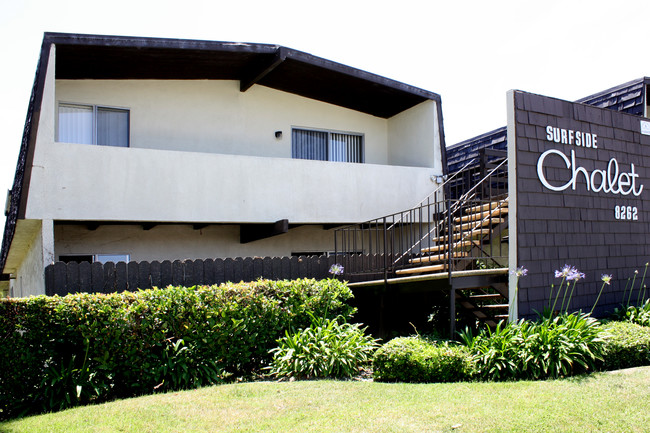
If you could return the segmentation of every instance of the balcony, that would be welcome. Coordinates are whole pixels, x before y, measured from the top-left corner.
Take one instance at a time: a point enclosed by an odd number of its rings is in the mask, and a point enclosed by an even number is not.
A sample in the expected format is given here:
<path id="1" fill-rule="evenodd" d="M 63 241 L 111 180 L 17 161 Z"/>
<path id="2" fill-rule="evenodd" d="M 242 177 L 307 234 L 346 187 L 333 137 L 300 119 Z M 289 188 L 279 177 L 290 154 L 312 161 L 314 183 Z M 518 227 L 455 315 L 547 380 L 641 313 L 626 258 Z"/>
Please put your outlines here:
<path id="1" fill-rule="evenodd" d="M 280 158 L 98 146 L 61 143 L 54 143 L 50 146 L 41 146 L 35 158 L 31 186 L 39 199 L 28 202 L 27 217 L 37 219 L 106 221 L 217 222 L 250 223 L 288 219 L 290 223 L 334 223 L 362 221 L 414 206 L 437 186 L 431 179 L 435 169 L 429 168 L 315 161 Z"/>

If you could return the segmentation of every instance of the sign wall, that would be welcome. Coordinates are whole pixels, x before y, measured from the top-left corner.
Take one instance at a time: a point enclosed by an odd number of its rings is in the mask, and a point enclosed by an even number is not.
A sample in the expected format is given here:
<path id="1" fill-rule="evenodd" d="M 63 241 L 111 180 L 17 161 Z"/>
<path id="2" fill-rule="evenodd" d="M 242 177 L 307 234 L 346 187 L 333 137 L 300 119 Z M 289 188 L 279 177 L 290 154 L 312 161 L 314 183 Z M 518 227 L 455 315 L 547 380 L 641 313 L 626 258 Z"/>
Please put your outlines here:
<path id="1" fill-rule="evenodd" d="M 585 274 L 585 278 L 576 285 L 570 308 L 590 311 L 602 284 L 601 277 L 604 273 L 613 275 L 612 285 L 605 289 L 594 314 L 601 315 L 617 306 L 621 301 L 627 279 L 639 271 L 635 288 L 639 288 L 646 261 L 650 261 L 650 137 L 645 132 L 649 120 L 619 112 L 513 90 L 509 95 L 508 145 L 511 170 L 516 170 L 510 177 L 510 197 L 516 209 L 510 222 L 516 224 L 516 236 L 511 239 L 517 259 L 510 267 L 523 266 L 530 271 L 519 283 L 519 316 L 532 316 L 535 310 L 542 311 L 554 294 L 550 285 L 559 286 L 561 280 L 553 274 L 567 263 Z M 650 285 L 650 273 L 645 284 Z"/>

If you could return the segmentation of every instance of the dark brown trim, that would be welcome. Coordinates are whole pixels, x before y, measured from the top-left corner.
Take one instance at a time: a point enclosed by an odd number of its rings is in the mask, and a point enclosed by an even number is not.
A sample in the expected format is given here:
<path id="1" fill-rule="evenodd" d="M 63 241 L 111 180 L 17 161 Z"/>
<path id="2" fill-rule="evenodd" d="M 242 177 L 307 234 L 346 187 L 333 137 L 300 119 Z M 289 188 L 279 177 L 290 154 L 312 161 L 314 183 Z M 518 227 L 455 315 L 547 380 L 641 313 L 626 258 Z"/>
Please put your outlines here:
<path id="1" fill-rule="evenodd" d="M 44 42 L 42 46 L 38 67 L 35 79 L 33 103 L 30 103 L 30 109 L 27 116 L 26 125 L 23 140 L 25 143 L 26 158 L 24 168 L 25 172 L 20 190 L 20 204 L 18 218 L 21 219 L 25 218 L 26 207 L 34 154 L 34 147 L 38 131 L 43 95 L 48 68 L 49 58 L 52 45 Z"/>
<path id="2" fill-rule="evenodd" d="M 289 231 L 289 224 L 287 219 L 283 219 L 269 224 L 240 224 L 240 243 L 244 244 L 286 233 Z"/>
<path id="3" fill-rule="evenodd" d="M 220 79 L 239 80 L 242 92 L 256 84 L 340 106 L 384 118 L 389 118 L 426 100 L 440 101 L 440 95 L 384 77 L 296 50 L 276 45 L 169 39 L 51 33 L 45 33 L 45 41 L 57 46 L 56 76 L 60 79 Z"/>
<path id="4" fill-rule="evenodd" d="M 31 94 L 15 173 L 13 186 L 11 190 L 11 197 L 9 211 L 6 218 L 0 254 L 0 272 L 4 269 L 11 244 L 14 238 L 17 220 L 25 218 L 27 199 L 34 153 L 34 144 L 36 139 L 49 58 L 51 43 L 44 39 L 41 49 L 40 57 L 37 67 Z"/>
<path id="5" fill-rule="evenodd" d="M 280 46 L 274 56 L 262 63 L 259 67 L 251 68 L 251 70 L 243 74 L 249 78 L 242 78 L 240 81 L 240 91 L 244 92 L 257 83 L 271 72 L 286 59 L 286 49 Z"/>
<path id="6" fill-rule="evenodd" d="M 443 172 L 444 175 L 448 175 L 447 155 L 445 137 L 444 130 L 444 126 L 441 100 L 440 99 L 436 101 L 437 108 L 437 112 L 439 135 L 439 139 L 440 151 L 442 160 Z"/>

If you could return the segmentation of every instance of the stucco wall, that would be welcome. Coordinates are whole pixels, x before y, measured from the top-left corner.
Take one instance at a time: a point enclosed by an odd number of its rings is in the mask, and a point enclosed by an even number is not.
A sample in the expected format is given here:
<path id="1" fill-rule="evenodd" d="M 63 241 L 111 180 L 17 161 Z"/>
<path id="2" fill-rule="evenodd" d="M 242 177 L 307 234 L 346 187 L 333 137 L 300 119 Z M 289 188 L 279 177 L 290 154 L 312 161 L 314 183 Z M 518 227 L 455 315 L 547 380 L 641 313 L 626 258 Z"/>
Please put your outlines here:
<path id="1" fill-rule="evenodd" d="M 301 252 L 326 252 L 334 250 L 334 242 L 333 229 L 325 230 L 320 225 L 312 226 L 303 226 L 290 229 L 288 233 L 240 245 L 239 238 L 240 233 L 238 225 L 211 225 L 196 231 L 191 225 L 160 225 L 147 230 L 138 225 L 104 225 L 93 231 L 82 225 L 57 225 L 54 230 L 56 247 L 55 251 L 56 259 L 63 255 L 100 254 L 129 254 L 132 261 L 140 261 L 242 257 L 282 257 Z"/>
<path id="2" fill-rule="evenodd" d="M 394 165 L 410 166 L 431 167 L 438 173 L 443 173 L 442 164 L 441 147 L 439 143 L 439 126 L 437 120 L 437 106 L 435 101 L 426 101 L 389 119 L 388 120 L 388 142 L 389 156 L 388 163 Z"/>
<path id="3" fill-rule="evenodd" d="M 128 108 L 131 116 L 131 147 L 157 149 L 291 158 L 291 126 L 364 133 L 366 163 L 387 164 L 387 121 L 367 114 L 260 86 L 254 86 L 246 92 L 239 92 L 239 80 L 56 80 L 56 102 L 83 103 Z M 275 131 L 283 131 L 283 139 L 276 139 Z"/>
<path id="4" fill-rule="evenodd" d="M 47 219 L 182 222 L 270 222 L 287 218 L 292 223 L 329 223 L 362 221 L 410 208 L 436 188 L 429 177 L 442 173 L 441 158 L 437 137 L 436 103 L 426 102 L 388 120 L 259 86 L 240 93 L 237 81 L 69 80 L 55 80 L 48 75 L 36 148 L 27 217 Z M 56 111 L 58 102 L 86 103 L 129 108 L 131 112 L 131 149 L 55 142 Z M 313 161 L 291 159 L 291 126 L 329 129 L 364 133 L 365 164 Z M 275 130 L 284 132 L 281 140 L 275 137 Z"/>
<path id="5" fill-rule="evenodd" d="M 430 176 L 442 173 L 435 102 L 428 101 L 388 120 L 256 85 L 242 94 L 237 81 L 176 80 L 54 80 L 55 50 L 52 46 L 43 95 L 25 213 L 25 219 L 52 221 L 121 221 L 175 223 L 145 231 L 139 226 L 114 226 L 106 234 L 101 227 L 95 232 L 57 228 L 56 254 L 105 253 L 129 253 L 133 260 L 287 255 L 297 251 L 332 251 L 332 234 L 315 226 L 293 229 L 287 234 L 245 245 L 238 244 L 238 223 L 265 223 L 287 218 L 292 224 L 320 224 L 358 222 L 410 208 L 437 188 Z M 57 107 L 59 102 L 90 104 L 130 109 L 130 149 L 56 142 Z M 299 127 L 363 133 L 365 164 L 297 160 L 291 158 L 291 127 Z M 42 266 L 54 256 L 54 228 L 41 232 L 38 239 L 21 257 L 18 274 L 42 280 Z M 211 226 L 195 232 L 190 225 L 177 223 L 224 223 L 233 225 Z M 18 291 L 34 285 L 24 278 L 13 282 Z M 282 138 L 276 138 L 275 131 L 282 131 Z"/>
<path id="6" fill-rule="evenodd" d="M 41 222 L 41 228 L 35 233 L 22 262 L 15 275 L 16 278 L 12 282 L 11 296 L 18 297 L 22 297 L 45 294 L 44 269 L 46 262 L 48 264 L 54 260 L 53 253 L 53 242 L 52 221 L 45 221 Z"/>
<path id="7" fill-rule="evenodd" d="M 27 212 L 28 217 L 38 219 L 191 222 L 271 222 L 286 218 L 292 223 L 326 223 L 362 221 L 410 208 L 431 192 L 437 186 L 429 179 L 435 170 L 424 168 L 329 162 L 157 150 L 105 147 L 62 143 L 36 148 L 41 167 L 33 172 Z"/>

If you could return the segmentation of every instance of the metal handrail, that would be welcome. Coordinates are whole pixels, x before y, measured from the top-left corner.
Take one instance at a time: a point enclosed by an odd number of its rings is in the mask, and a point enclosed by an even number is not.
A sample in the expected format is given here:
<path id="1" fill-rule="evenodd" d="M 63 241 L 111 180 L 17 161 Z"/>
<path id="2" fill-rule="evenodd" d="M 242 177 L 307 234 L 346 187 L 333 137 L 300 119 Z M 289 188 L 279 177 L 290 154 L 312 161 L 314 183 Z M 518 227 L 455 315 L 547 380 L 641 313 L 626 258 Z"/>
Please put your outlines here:
<path id="1" fill-rule="evenodd" d="M 446 178 L 442 184 L 441 184 L 432 192 L 423 199 L 412 208 L 413 209 L 417 208 L 423 205 L 424 202 L 429 200 L 433 196 L 435 196 L 441 189 L 444 193 L 444 188 L 448 186 L 454 179 L 468 167 L 472 164 L 476 163 L 477 158 L 473 158 L 459 170 L 454 173 Z M 401 222 L 400 220 L 393 223 L 395 224 Z M 391 226 L 389 229 L 393 228 Z M 438 202 L 438 200 L 435 201 Z"/>
<path id="2" fill-rule="evenodd" d="M 451 229 L 453 217 L 470 201 L 475 200 L 480 204 L 484 199 L 477 198 L 478 189 L 508 163 L 506 157 L 456 200 L 445 199 L 441 195 L 453 180 L 457 179 L 463 170 L 460 170 L 447 178 L 444 183 L 422 200 L 413 208 L 356 224 L 350 225 L 337 229 L 335 233 L 335 253 L 337 257 L 342 251 L 345 260 L 350 261 L 352 274 L 370 274 L 387 279 L 389 274 L 403 266 L 409 266 L 413 264 L 412 260 L 400 264 L 407 256 L 413 255 L 418 245 L 421 249 L 443 245 L 432 237 L 434 233 L 449 233 L 446 241 L 449 254 L 447 266 L 451 273 L 452 266 L 452 252 L 456 245 Z M 470 161 L 462 168 L 464 169 L 476 161 Z M 423 261 L 429 256 L 425 253 L 419 261 Z M 435 202 L 431 202 L 431 196 L 435 197 Z M 485 218 L 473 225 L 481 224 Z M 424 243 L 429 237 L 429 244 Z M 339 238 L 343 242 L 339 245 Z"/>
<path id="3" fill-rule="evenodd" d="M 452 202 L 448 211 L 451 215 L 459 210 L 469 200 L 476 197 L 476 190 L 482 183 L 488 179 L 507 162 L 507 157 L 504 160 L 486 174 L 482 179 L 459 198 L 459 199 Z M 401 259 L 408 254 L 422 241 L 433 232 L 440 229 L 444 224 L 445 219 L 441 219 L 438 223 L 437 226 L 432 229 L 423 237 L 405 251 L 401 256 L 394 260 L 393 264 L 397 263 Z M 460 173 L 468 164 L 463 167 L 464 168 L 454 174 Z M 420 204 L 424 201 L 423 199 Z"/>

